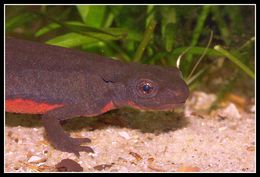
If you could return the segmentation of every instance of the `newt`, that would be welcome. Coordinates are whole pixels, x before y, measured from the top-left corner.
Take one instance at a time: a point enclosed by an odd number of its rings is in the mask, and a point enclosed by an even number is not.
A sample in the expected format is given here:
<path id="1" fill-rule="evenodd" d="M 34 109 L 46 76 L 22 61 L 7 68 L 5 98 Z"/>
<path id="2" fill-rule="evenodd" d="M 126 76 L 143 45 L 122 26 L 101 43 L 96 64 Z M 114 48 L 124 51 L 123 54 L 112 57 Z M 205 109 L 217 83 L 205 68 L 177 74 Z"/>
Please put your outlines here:
<path id="1" fill-rule="evenodd" d="M 182 77 L 180 70 L 174 67 L 166 67 L 134 63 L 126 63 L 122 61 L 107 58 L 96 54 L 84 52 L 76 49 L 71 49 L 8 37 L 5 43 L 5 111 L 9 112 L 25 114 L 41 114 L 43 124 L 49 141 L 57 149 L 66 152 L 75 153 L 78 157 L 80 152 L 94 152 L 92 148 L 88 146 L 82 146 L 82 143 L 91 142 L 90 138 L 72 138 L 68 133 L 64 131 L 60 123 L 65 120 L 81 116 L 88 117 L 97 116 L 111 110 L 128 106 L 140 110 L 157 111 L 163 111 L 172 110 L 176 107 L 184 104 L 189 94 L 189 90 L 185 82 Z"/>

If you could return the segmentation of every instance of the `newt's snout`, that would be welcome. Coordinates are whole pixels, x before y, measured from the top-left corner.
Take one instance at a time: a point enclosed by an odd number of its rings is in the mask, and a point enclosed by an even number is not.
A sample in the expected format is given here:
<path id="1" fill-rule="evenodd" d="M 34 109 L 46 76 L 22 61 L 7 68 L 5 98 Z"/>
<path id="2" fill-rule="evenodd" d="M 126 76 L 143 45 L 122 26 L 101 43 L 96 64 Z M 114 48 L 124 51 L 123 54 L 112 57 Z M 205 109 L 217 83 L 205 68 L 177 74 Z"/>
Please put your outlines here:
<path id="1" fill-rule="evenodd" d="M 189 89 L 185 82 L 183 81 L 182 81 L 181 85 L 179 85 L 178 89 L 175 89 L 174 92 L 177 102 L 181 104 L 181 103 L 185 103 L 189 95 Z"/>

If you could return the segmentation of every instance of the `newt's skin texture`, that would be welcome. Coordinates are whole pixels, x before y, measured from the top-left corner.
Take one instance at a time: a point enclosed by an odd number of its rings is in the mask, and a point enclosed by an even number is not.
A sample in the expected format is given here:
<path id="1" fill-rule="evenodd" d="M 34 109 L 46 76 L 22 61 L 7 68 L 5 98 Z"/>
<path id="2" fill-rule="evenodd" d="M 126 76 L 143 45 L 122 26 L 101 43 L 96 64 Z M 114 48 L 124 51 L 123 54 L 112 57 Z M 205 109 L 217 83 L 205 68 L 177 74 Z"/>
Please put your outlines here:
<path id="1" fill-rule="evenodd" d="M 42 118 L 47 134 L 48 138 L 55 147 L 60 150 L 75 153 L 78 157 L 80 151 L 93 152 L 91 148 L 87 146 L 81 146 L 82 143 L 91 141 L 87 138 L 82 138 L 78 139 L 72 138 L 68 134 L 63 131 L 60 121 L 75 117 L 84 116 L 88 117 L 102 114 L 110 110 L 126 106 L 144 110 L 173 110 L 176 106 L 184 104 L 189 94 L 188 87 L 182 79 L 180 71 L 176 68 L 168 68 L 152 65 L 144 65 L 132 63 L 128 64 L 96 55 L 76 50 L 53 46 L 11 38 L 6 38 L 5 61 L 6 74 L 5 77 L 6 85 L 5 89 L 6 111 L 9 112 L 35 114 L 42 114 Z"/>

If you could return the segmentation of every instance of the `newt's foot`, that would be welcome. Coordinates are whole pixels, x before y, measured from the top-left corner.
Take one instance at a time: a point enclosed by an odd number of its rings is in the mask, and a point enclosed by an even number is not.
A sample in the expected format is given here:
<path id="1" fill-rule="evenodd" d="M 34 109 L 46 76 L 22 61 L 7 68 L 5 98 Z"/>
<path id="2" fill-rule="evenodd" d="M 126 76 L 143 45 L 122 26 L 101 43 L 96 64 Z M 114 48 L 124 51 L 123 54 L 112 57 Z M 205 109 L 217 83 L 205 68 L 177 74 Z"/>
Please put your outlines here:
<path id="1" fill-rule="evenodd" d="M 84 151 L 82 152 L 94 153 L 94 151 L 91 147 L 87 146 L 81 146 L 82 143 L 88 143 L 92 141 L 88 138 L 72 138 L 68 136 L 68 137 L 67 141 L 68 140 L 65 144 L 66 149 L 64 151 L 68 152 L 72 152 L 73 153 L 77 156 L 79 157 L 79 152 Z"/>
<path id="2" fill-rule="evenodd" d="M 45 127 L 48 138 L 56 149 L 66 152 L 74 153 L 75 155 L 79 157 L 79 152 L 84 151 L 82 152 L 94 153 L 93 149 L 87 146 L 81 146 L 82 143 L 90 142 L 92 141 L 88 138 L 74 138 L 70 137 L 68 133 L 64 132 L 58 120 L 49 118 L 50 117 L 47 117 L 43 118 L 44 127 Z"/>
<path id="3" fill-rule="evenodd" d="M 64 132 L 65 133 L 61 136 L 59 136 L 59 140 L 54 140 L 54 138 L 53 137 L 49 138 L 56 149 L 58 149 L 62 151 L 74 153 L 75 155 L 79 157 L 79 152 L 84 151 L 82 152 L 94 153 L 93 149 L 91 147 L 87 146 L 81 146 L 82 143 L 90 142 L 92 141 L 88 138 L 72 138 L 67 134 Z"/>
<path id="4" fill-rule="evenodd" d="M 94 153 L 94 151 L 91 147 L 87 146 L 81 146 L 82 143 L 89 143 L 92 141 L 88 138 L 73 138 L 69 137 L 73 142 L 74 149 L 72 151 L 75 155 L 79 156 L 79 152 L 82 151 L 90 153 Z"/>

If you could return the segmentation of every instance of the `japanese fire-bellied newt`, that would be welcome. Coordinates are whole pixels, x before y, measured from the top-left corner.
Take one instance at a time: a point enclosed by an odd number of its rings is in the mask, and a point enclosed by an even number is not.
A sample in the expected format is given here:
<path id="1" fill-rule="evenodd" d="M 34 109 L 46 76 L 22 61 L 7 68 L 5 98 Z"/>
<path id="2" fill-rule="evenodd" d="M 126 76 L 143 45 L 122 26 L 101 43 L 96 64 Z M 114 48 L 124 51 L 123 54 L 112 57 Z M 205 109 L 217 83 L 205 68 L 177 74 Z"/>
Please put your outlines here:
<path id="1" fill-rule="evenodd" d="M 5 49 L 5 68 L 6 72 L 5 77 L 5 108 L 7 112 L 35 114 L 42 114 L 42 119 L 48 138 L 55 148 L 67 152 L 72 152 L 79 156 L 79 151 L 93 152 L 92 148 L 80 145 L 85 142 L 90 142 L 89 138 L 71 138 L 68 134 L 63 131 L 60 121 L 75 117 L 84 116 L 88 117 L 99 115 L 113 109 L 128 106 L 138 109 L 145 110 L 171 110 L 177 106 L 184 104 L 189 94 L 188 88 L 182 78 L 181 73 L 177 68 L 171 67 L 162 67 L 154 65 L 149 65 L 133 63 L 126 63 L 77 50 L 48 45 L 12 38 L 6 38 Z"/>

